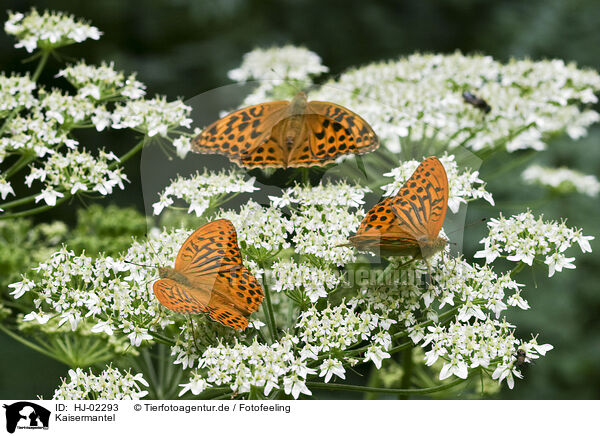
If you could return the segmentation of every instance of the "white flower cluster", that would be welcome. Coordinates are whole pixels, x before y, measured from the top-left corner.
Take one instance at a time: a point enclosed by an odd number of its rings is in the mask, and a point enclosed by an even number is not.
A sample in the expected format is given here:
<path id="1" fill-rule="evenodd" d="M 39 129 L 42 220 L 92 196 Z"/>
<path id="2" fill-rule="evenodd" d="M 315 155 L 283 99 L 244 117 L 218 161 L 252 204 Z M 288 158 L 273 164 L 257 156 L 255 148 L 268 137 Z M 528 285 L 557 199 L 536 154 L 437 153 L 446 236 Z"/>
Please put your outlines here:
<path id="1" fill-rule="evenodd" d="M 112 152 L 108 153 L 101 150 L 98 157 L 92 156 L 88 151 L 70 150 L 62 154 L 54 153 L 44 162 L 42 167 L 30 166 L 31 172 L 25 179 L 25 184 L 30 187 L 35 179 L 45 183 L 45 188 L 40 195 L 36 198 L 36 202 L 42 199 L 50 206 L 56 205 L 56 198 L 65 196 L 59 191 L 69 191 L 71 195 L 81 192 L 97 192 L 103 195 L 111 194 L 115 185 L 124 190 L 124 181 L 128 181 L 127 177 L 120 168 L 111 169 L 109 162 L 119 160 Z"/>
<path id="2" fill-rule="evenodd" d="M 305 80 L 312 76 L 316 76 L 328 71 L 328 67 L 321 65 L 321 58 L 316 54 L 303 47 L 288 46 L 278 47 L 267 49 L 256 49 L 244 55 L 242 65 L 228 73 L 229 78 L 237 82 L 244 82 L 250 80 L 277 80 L 286 79 Z"/>
<path id="3" fill-rule="evenodd" d="M 505 378 L 510 389 L 514 387 L 514 375 L 518 378 L 522 378 L 522 374 L 516 358 L 515 354 L 510 355 L 508 348 L 507 352 L 500 356 L 502 358 L 502 362 L 498 364 L 492 375 L 492 379 L 497 379 L 501 383 Z M 524 352 L 525 356 L 524 363 L 531 363 L 531 361 L 545 355 L 546 353 L 554 348 L 551 344 L 538 344 L 535 336 L 532 339 L 526 342 L 522 341 L 519 342 L 518 351 Z"/>
<path id="4" fill-rule="evenodd" d="M 295 232 L 292 239 L 296 253 L 317 257 L 326 262 L 341 266 L 355 260 L 355 255 L 352 249 L 345 247 L 337 247 L 337 245 L 347 242 L 347 237 L 357 229 L 364 214 L 363 210 L 358 207 L 362 204 L 364 195 L 370 189 L 358 186 L 350 185 L 344 182 L 321 184 L 315 187 L 307 187 L 295 186 L 284 191 L 281 197 L 270 197 L 272 204 L 278 207 L 287 207 L 291 209 L 291 220 Z M 359 208 L 356 212 L 350 212 L 350 208 Z"/>
<path id="5" fill-rule="evenodd" d="M 36 9 L 32 9 L 28 14 L 9 12 L 9 17 L 4 26 L 4 29 L 7 34 L 14 35 L 18 41 L 15 45 L 16 48 L 25 48 L 28 52 L 32 52 L 36 49 L 49 50 L 74 43 L 78 43 L 89 39 L 98 40 L 102 33 L 95 27 L 76 19 L 72 16 L 66 15 L 60 12 L 52 12 L 46 11 L 40 15 Z"/>
<path id="6" fill-rule="evenodd" d="M 469 369 L 480 367 L 495 371 L 502 361 L 512 369 L 516 360 L 517 349 L 513 326 L 499 320 L 502 313 L 510 306 L 527 310 L 530 306 L 521 295 L 520 285 L 512 279 L 508 273 L 499 276 L 488 266 L 472 265 L 460 258 L 442 261 L 438 255 L 436 276 L 437 283 L 424 289 L 417 284 L 422 271 L 412 271 L 422 269 L 418 264 L 394 270 L 400 275 L 391 276 L 377 286 L 364 288 L 357 300 L 364 306 L 389 319 L 393 319 L 406 329 L 393 335 L 397 338 L 407 336 L 416 344 L 424 348 L 426 364 L 431 366 L 441 358 L 444 362 L 439 375 L 441 380 L 454 375 L 463 379 L 467 377 Z M 449 311 L 441 311 L 446 306 L 450 306 Z M 512 389 L 512 379 L 508 379 L 508 384 Z M 551 349 L 551 345 L 544 345 L 545 349 Z M 400 265 L 401 260 L 394 260 Z M 532 353 L 531 358 L 537 357 Z"/>
<path id="7" fill-rule="evenodd" d="M 189 116 L 192 109 L 179 100 L 168 102 L 165 97 L 156 97 L 152 99 L 143 99 L 129 100 L 125 103 L 119 103 L 112 113 L 112 127 L 116 129 L 129 128 L 145 134 L 150 137 L 157 135 L 163 137 L 167 137 L 170 130 L 180 127 L 190 128 L 192 120 Z"/>
<path id="8" fill-rule="evenodd" d="M 24 150 L 32 151 L 37 157 L 42 158 L 54 152 L 53 148 L 57 148 L 64 144 L 72 147 L 78 142 L 69 137 L 68 131 L 61 129 L 56 118 L 50 118 L 46 120 L 42 112 L 36 109 L 33 113 L 27 116 L 18 115 L 6 120 L 5 128 L 7 135 L 0 137 L 0 164 L 7 154 L 15 151 L 24 152 Z"/>
<path id="9" fill-rule="evenodd" d="M 160 195 L 160 200 L 153 204 L 153 209 L 154 215 L 159 215 L 165 207 L 172 205 L 176 199 L 182 199 L 189 205 L 188 213 L 194 212 L 199 217 L 208 209 L 224 202 L 232 194 L 247 192 L 249 193 L 260 189 L 254 185 L 255 178 L 246 179 L 243 174 L 235 171 L 212 173 L 206 170 L 201 174 L 199 172 L 189 177 L 179 177 L 171 182 Z"/>
<path id="10" fill-rule="evenodd" d="M 142 97 L 145 93 L 145 85 L 137 80 L 135 73 L 125 77 L 124 73 L 116 71 L 113 63 L 107 64 L 103 62 L 100 66 L 88 65 L 83 61 L 78 62 L 80 63 L 66 67 L 59 72 L 56 77 L 63 77 L 71 83 L 78 91 L 78 95 L 85 97 L 89 97 L 98 100 L 123 96 L 133 100 Z"/>
<path id="11" fill-rule="evenodd" d="M 199 361 L 198 370 L 194 371 L 188 383 L 179 385 L 183 387 L 180 396 L 190 390 L 195 396 L 204 391 L 207 387 L 216 386 L 229 386 L 233 392 L 245 393 L 249 392 L 252 386 L 263 388 L 264 395 L 268 396 L 273 389 L 283 389 L 286 394 L 298 398 L 300 394 L 312 395 L 304 383 L 308 374 L 315 374 L 315 370 L 308 367 L 306 358 L 299 356 L 294 350 L 299 339 L 287 334 L 285 337 L 271 345 L 262 344 L 255 341 L 250 345 L 236 343 L 232 346 L 220 344 L 214 347 L 209 347 L 203 354 Z"/>
<path id="12" fill-rule="evenodd" d="M 562 193 L 577 192 L 592 197 L 596 197 L 600 191 L 600 183 L 595 175 L 587 175 L 575 170 L 570 169 L 565 167 L 555 168 L 541 166 L 536 164 L 529 167 L 521 174 L 524 181 L 530 184 L 536 184 L 554 189 Z"/>
<path id="13" fill-rule="evenodd" d="M 273 206 L 281 208 L 298 205 L 302 207 L 319 206 L 325 206 L 353 208 L 360 208 L 364 203 L 364 194 L 370 192 L 369 188 L 356 185 L 351 185 L 343 181 L 335 183 L 322 183 L 316 186 L 308 186 L 297 184 L 293 187 L 285 190 L 280 197 L 270 196 Z"/>
<path id="14" fill-rule="evenodd" d="M 344 73 L 338 80 L 327 83 L 309 95 L 311 100 L 331 101 L 345 106 L 358 113 L 370 123 L 386 147 L 397 153 L 405 142 L 419 142 L 425 139 L 432 139 L 450 149 L 461 146 L 474 150 L 495 149 L 504 146 L 509 152 L 527 148 L 538 150 L 545 149 L 547 136 L 565 130 L 573 139 L 585 135 L 588 126 L 600 120 L 597 111 L 579 108 L 580 104 L 589 105 L 597 101 L 596 93 L 600 90 L 600 76 L 592 70 L 582 70 L 558 60 L 545 61 L 513 60 L 504 65 L 487 56 L 466 56 L 456 53 L 451 55 L 416 54 L 397 60 L 372 64 Z M 466 90 L 487 101 L 492 109 L 487 114 L 464 101 L 462 95 Z"/>
<path id="15" fill-rule="evenodd" d="M 267 49 L 256 49 L 244 55 L 242 66 L 228 72 L 229 78 L 237 82 L 245 82 L 251 80 L 259 81 L 259 86 L 251 94 L 247 96 L 243 103 L 244 106 L 261 103 L 271 98 L 287 98 L 288 95 L 275 96 L 270 95 L 274 89 L 283 84 L 286 88 L 286 81 L 295 82 L 301 82 L 302 87 L 309 85 L 312 77 L 327 72 L 328 68 L 322 65 L 320 57 L 304 47 L 286 46 Z M 285 92 L 291 94 L 297 93 L 298 89 L 292 84 Z"/>
<path id="16" fill-rule="evenodd" d="M 3 117 L 12 111 L 33 106 L 36 102 L 33 92 L 36 88 L 36 84 L 31 80 L 29 76 L 23 76 L 15 74 L 7 77 L 4 73 L 0 73 L 0 117 Z"/>
<path id="17" fill-rule="evenodd" d="M 329 268 L 319 268 L 307 262 L 297 263 L 291 260 L 278 260 L 271 267 L 274 281 L 273 290 L 278 292 L 285 291 L 301 291 L 313 304 L 320 298 L 324 298 L 328 296 L 328 292 L 336 288 L 341 282 L 341 278 L 338 272 Z"/>
<path id="18" fill-rule="evenodd" d="M 44 117 L 46 121 L 55 120 L 60 125 L 69 125 L 76 124 L 90 118 L 94 112 L 95 108 L 94 104 L 89 100 L 78 95 L 74 96 L 66 94 L 56 89 L 49 92 L 41 90 L 38 96 L 39 100 L 39 108 L 43 111 Z"/>
<path id="19" fill-rule="evenodd" d="M 25 316 L 24 321 L 34 321 L 43 325 L 52 317 L 58 317 L 60 326 L 68 322 L 73 331 L 78 330 L 80 322 L 85 319 L 95 323 L 90 330 L 95 333 L 112 335 L 116 332 L 123 332 L 134 346 L 139 346 L 143 340 L 153 339 L 148 330 L 156 328 L 155 323 L 160 321 L 164 325 L 169 322 L 158 317 L 158 303 L 146 286 L 151 278 L 156 275 L 155 271 L 133 266 L 109 257 L 92 258 L 84 255 L 76 256 L 73 252 L 64 248 L 52 255 L 50 259 L 34 269 L 37 273 L 35 281 L 28 279 L 9 285 L 13 298 L 17 299 L 28 293 L 33 293 L 33 302 L 36 309 Z M 152 263 L 146 256 L 141 261 L 138 256 L 134 261 Z M 129 277 L 124 277 L 124 272 L 131 270 Z M 152 252 L 145 246 L 144 250 Z M 135 244 L 132 253 L 136 250 Z M 137 251 L 143 250 L 138 247 Z"/>
<path id="20" fill-rule="evenodd" d="M 512 389 L 514 385 L 513 375 L 522 378 L 521 374 L 515 363 L 517 359 L 517 350 L 520 343 L 514 336 L 514 326 L 506 322 L 488 317 L 482 320 L 476 320 L 471 323 L 451 322 L 448 326 L 436 325 L 428 327 L 423 346 L 430 346 L 430 350 L 425 355 L 427 365 L 432 366 L 440 357 L 444 362 L 439 377 L 441 381 L 453 375 L 463 379 L 467 378 L 469 369 L 482 368 L 489 369 L 493 361 L 495 368 L 492 377 L 500 382 L 506 379 L 508 387 Z M 533 342 L 522 344 L 531 350 L 527 353 L 529 358 L 536 358 L 554 348 L 548 344 L 534 346 Z"/>
<path id="21" fill-rule="evenodd" d="M 466 204 L 470 201 L 477 199 L 482 198 L 492 205 L 494 205 L 494 201 L 491 194 L 485 190 L 486 183 L 479 178 L 479 173 L 470 169 L 459 172 L 459 168 L 454 155 L 450 155 L 446 154 L 440 158 L 448 177 L 449 193 L 448 206 L 453 213 L 457 213 L 461 204 Z M 401 166 L 383 175 L 394 178 L 394 182 L 383 186 L 384 194 L 385 197 L 396 195 L 402 186 L 415 170 L 420 162 L 414 160 L 403 162 Z"/>
<path id="22" fill-rule="evenodd" d="M 62 379 L 62 384 L 55 390 L 52 400 L 138 400 L 149 394 L 138 385 L 148 386 L 148 382 L 143 377 L 142 373 L 132 375 L 129 371 L 122 373 L 118 368 L 109 367 L 98 375 L 94 375 L 91 370 L 87 374 L 82 368 L 70 369 L 68 372 L 70 380 Z"/>
<path id="23" fill-rule="evenodd" d="M 240 247 L 246 251 L 252 253 L 254 258 L 259 258 L 263 257 L 260 253 L 266 252 L 272 254 L 276 253 L 283 249 L 289 248 L 288 236 L 293 230 L 293 224 L 287 219 L 282 214 L 279 210 L 273 207 L 264 207 L 254 201 L 250 200 L 249 202 L 242 206 L 239 212 L 231 211 L 221 211 L 217 214 L 217 218 L 222 218 L 229 219 L 233 224 L 237 231 Z"/>
<path id="24" fill-rule="evenodd" d="M 484 250 L 480 250 L 475 254 L 475 258 L 485 258 L 485 263 L 490 263 L 499 257 L 506 257 L 508 261 L 520 262 L 532 266 L 536 257 L 541 256 L 549 268 L 549 277 L 553 276 L 556 271 L 561 272 L 563 268 L 574 269 L 574 257 L 566 257 L 564 252 L 576 242 L 583 253 L 592 251 L 589 241 L 593 240 L 594 236 L 584 236 L 581 229 L 567 227 L 564 222 L 544 221 L 543 217 L 537 218 L 529 211 L 508 218 L 501 216 L 488 222 L 489 235 L 480 241 L 484 246 Z"/>
<path id="25" fill-rule="evenodd" d="M 354 353 L 358 358 L 363 352 L 363 362 L 372 361 L 379 369 L 383 360 L 391 356 L 387 352 L 391 347 L 392 339 L 388 331 L 396 321 L 373 311 L 369 308 L 358 307 L 362 300 L 355 298 L 346 303 L 319 310 L 314 306 L 303 312 L 299 317 L 297 325 L 299 329 L 299 338 L 305 345 L 302 354 L 316 360 L 320 354 L 332 355 L 356 345 L 362 341 L 371 342 L 359 352 Z M 351 357 L 345 362 L 353 366 L 359 362 L 357 358 Z"/>
<path id="26" fill-rule="evenodd" d="M 372 361 L 379 369 L 383 359 L 390 357 L 387 351 L 391 346 L 391 337 L 387 330 L 396 322 L 358 307 L 359 301 L 353 300 L 347 304 L 318 310 L 313 306 L 300 315 L 297 326 L 299 330 L 298 337 L 288 334 L 271 345 L 262 344 L 255 341 L 249 346 L 237 342 L 232 345 L 221 344 L 206 349 L 188 383 L 182 385 L 180 396 L 190 390 L 195 396 L 210 387 L 229 386 L 233 392 L 243 393 L 250 392 L 251 386 L 263 388 L 263 392 L 266 397 L 275 389 L 283 389 L 286 394 L 298 398 L 300 394 L 313 395 L 306 385 L 308 376 L 316 376 L 317 370 L 313 367 L 318 363 L 319 374 L 327 383 L 334 375 L 345 379 L 344 363 L 353 366 L 361 361 L 365 362 Z M 370 341 L 369 345 L 353 353 L 356 357 L 342 357 L 343 361 L 336 357 L 336 354 L 358 344 L 363 340 Z M 325 357 L 319 358 L 322 353 Z"/>

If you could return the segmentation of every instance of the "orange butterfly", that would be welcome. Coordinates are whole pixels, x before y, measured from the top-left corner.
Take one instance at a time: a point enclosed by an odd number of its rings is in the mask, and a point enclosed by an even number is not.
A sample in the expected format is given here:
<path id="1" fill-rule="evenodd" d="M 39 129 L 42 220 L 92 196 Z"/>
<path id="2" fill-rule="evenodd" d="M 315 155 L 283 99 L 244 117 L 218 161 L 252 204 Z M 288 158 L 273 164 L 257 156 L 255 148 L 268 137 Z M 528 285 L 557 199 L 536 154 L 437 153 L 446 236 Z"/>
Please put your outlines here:
<path id="1" fill-rule="evenodd" d="M 343 107 L 330 102 L 308 101 L 306 95 L 301 92 L 291 101 L 274 101 L 247 107 L 234 112 L 218 120 L 204 129 L 192 142 L 192 151 L 199 153 L 215 153 L 224 155 L 240 166 L 251 168 L 262 168 L 273 167 L 278 168 L 320 166 L 334 162 L 338 157 L 349 154 L 362 154 L 373 151 L 379 146 L 378 138 L 368 123 L 358 115 Z"/>
<path id="2" fill-rule="evenodd" d="M 184 243 L 178 253 L 174 268 L 163 267 L 159 268 L 160 279 L 154 283 L 153 290 L 159 302 L 170 310 L 181 313 L 204 313 L 214 320 L 226 326 L 239 330 L 245 329 L 248 324 L 248 316 L 258 310 L 264 296 L 263 291 L 256 279 L 242 263 L 242 256 L 238 246 L 235 228 L 229 220 L 221 219 L 209 223 L 197 229 Z"/>
<path id="3" fill-rule="evenodd" d="M 348 243 L 341 245 L 354 247 L 362 250 L 378 252 L 383 255 L 408 256 L 426 259 L 445 247 L 447 240 L 439 235 L 446 215 L 449 193 L 447 176 L 444 167 L 436 157 L 429 157 L 423 161 L 394 197 L 389 197 L 374 206 L 363 219 L 355 236 L 350 237 Z"/>

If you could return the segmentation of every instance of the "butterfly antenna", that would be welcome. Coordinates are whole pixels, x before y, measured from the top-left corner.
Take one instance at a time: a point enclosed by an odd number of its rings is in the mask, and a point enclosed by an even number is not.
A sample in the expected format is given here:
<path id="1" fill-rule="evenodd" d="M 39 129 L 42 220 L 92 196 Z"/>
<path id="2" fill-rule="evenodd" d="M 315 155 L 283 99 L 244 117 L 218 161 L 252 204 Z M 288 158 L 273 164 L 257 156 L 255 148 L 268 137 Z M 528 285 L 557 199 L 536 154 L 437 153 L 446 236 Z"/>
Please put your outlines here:
<path id="1" fill-rule="evenodd" d="M 147 268 L 159 268 L 158 266 L 148 265 L 139 264 L 137 263 L 126 260 L 122 260 L 126 263 L 132 264 L 140 267 Z"/>
<path id="2" fill-rule="evenodd" d="M 150 239 L 149 240 L 147 235 L 147 239 L 147 240 L 148 244 L 147 245 L 149 246 L 155 257 L 155 261 L 156 259 L 157 263 L 159 263 L 158 261 L 160 260 L 157 252 L 154 248 L 151 240 Z"/>
<path id="3" fill-rule="evenodd" d="M 198 350 L 200 349 L 198 345 L 198 339 L 196 334 L 195 329 L 194 323 L 190 315 L 188 318 L 188 319 L 190 323 L 192 332 L 192 337 L 194 341 L 194 345 L 197 351 Z"/>
<path id="4" fill-rule="evenodd" d="M 277 75 L 279 80 L 281 80 L 283 84 L 284 83 L 289 85 L 295 89 L 296 93 L 297 94 L 303 91 L 303 89 L 299 89 L 291 79 L 281 75 L 280 72 L 276 71 L 272 66 L 270 70 Z"/>
<path id="5" fill-rule="evenodd" d="M 487 219 L 485 216 L 484 218 L 469 223 L 462 227 L 457 228 L 449 232 L 446 232 L 446 235 L 449 235 L 465 229 L 471 226 L 479 224 L 488 220 Z"/>

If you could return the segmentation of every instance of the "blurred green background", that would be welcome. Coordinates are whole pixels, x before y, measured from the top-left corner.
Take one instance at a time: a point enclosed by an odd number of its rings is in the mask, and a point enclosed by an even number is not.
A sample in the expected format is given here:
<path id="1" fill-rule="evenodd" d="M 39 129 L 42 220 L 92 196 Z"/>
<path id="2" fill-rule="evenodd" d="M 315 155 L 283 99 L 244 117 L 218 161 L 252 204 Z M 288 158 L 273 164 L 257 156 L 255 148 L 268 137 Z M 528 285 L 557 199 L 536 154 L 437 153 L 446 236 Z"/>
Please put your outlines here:
<path id="1" fill-rule="evenodd" d="M 600 69 L 600 30 L 600 11 L 597 0 L 494 1 L 474 0 L 391 1 L 241 0 L 103 0 L 84 2 L 73 0 L 33 1 L 3 0 L 1 8 L 24 12 L 31 7 L 64 11 L 89 20 L 105 33 L 100 41 L 91 41 L 62 50 L 74 59 L 84 57 L 90 63 L 114 61 L 118 70 L 138 72 L 140 80 L 148 85 L 148 93 L 187 98 L 228 83 L 226 72 L 239 65 L 243 54 L 254 48 L 290 43 L 305 46 L 319 54 L 334 76 L 350 67 L 420 51 L 449 53 L 459 49 L 465 53 L 484 53 L 506 62 L 510 57 L 557 58 L 577 62 L 579 66 Z M 499 398 L 522 399 L 600 399 L 600 291 L 597 280 L 600 263 L 598 236 L 600 232 L 600 205 L 597 199 L 582 196 L 552 197 L 538 201 L 547 194 L 543 189 L 521 185 L 519 177 L 523 166 L 495 177 L 495 168 L 507 156 L 498 154 L 482 164 L 481 172 L 498 204 L 496 208 L 470 207 L 467 222 L 473 222 L 479 217 L 497 215 L 501 209 L 509 215 L 535 204 L 534 211 L 550 218 L 567 218 L 570 225 L 585 228 L 585 234 L 598 238 L 592 243 L 595 253 L 578 256 L 576 271 L 566 271 L 549 280 L 545 268 L 521 275 L 518 279 L 529 286 L 526 296 L 532 306 L 531 311 L 510 313 L 508 318 L 519 326 L 518 333 L 525 337 L 540 332 L 539 343 L 552 343 L 556 347 L 547 357 L 528 369 L 526 381 L 517 383 L 514 390 L 503 389 Z M 1 335 L 0 398 L 30 398 L 40 395 L 49 398 L 67 368 L 38 354 Z M 552 165 L 566 165 L 597 176 L 600 172 L 600 127 L 591 129 L 589 136 L 577 142 L 564 138 L 555 138 L 546 151 L 533 156 L 535 161 Z M 102 202 L 143 209 L 138 163 L 135 159 L 127 164 L 131 185 Z M 3 71 L 24 71 L 32 66 L 20 63 L 27 53 L 12 48 L 14 41 L 3 33 L 0 37 L 0 60 Z M 77 224 L 77 207 L 67 205 L 35 218 L 38 223 L 61 219 L 74 228 Z M 473 254 L 486 230 L 484 225 L 469 227 L 465 246 L 466 255 Z M 103 136 L 113 150 L 119 150 L 119 142 L 127 139 L 109 133 Z M 52 79 L 58 65 L 51 62 L 41 81 Z M 130 140 L 121 149 L 131 146 Z"/>

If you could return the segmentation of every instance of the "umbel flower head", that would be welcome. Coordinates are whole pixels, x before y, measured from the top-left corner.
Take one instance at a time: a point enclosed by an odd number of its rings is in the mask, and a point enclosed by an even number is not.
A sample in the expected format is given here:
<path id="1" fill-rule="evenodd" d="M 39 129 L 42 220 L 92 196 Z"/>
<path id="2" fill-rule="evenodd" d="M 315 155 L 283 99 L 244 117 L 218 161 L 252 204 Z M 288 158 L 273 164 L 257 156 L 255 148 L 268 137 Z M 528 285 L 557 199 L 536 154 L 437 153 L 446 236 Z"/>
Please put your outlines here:
<path id="1" fill-rule="evenodd" d="M 310 99 L 336 102 L 358 113 L 369 122 L 387 148 L 395 152 L 400 151 L 404 144 L 420 142 L 429 138 L 446 145 L 451 150 L 461 146 L 475 151 L 503 148 L 510 152 L 523 149 L 543 150 L 546 146 L 546 139 L 555 132 L 564 131 L 574 139 L 585 135 L 589 126 L 599 120 L 599 114 L 588 107 L 598 101 L 596 94 L 600 89 L 600 77 L 596 71 L 579 69 L 573 64 L 566 64 L 560 60 L 536 61 L 528 60 L 512 60 L 505 65 L 487 56 L 466 56 L 458 52 L 450 55 L 428 54 L 415 54 L 401 59 L 375 63 L 348 71 L 335 80 L 328 82 L 309 95 Z M 474 92 L 489 103 L 491 110 L 489 115 L 463 101 L 463 91 Z"/>
<path id="2" fill-rule="evenodd" d="M 537 184 L 554 190 L 563 193 L 577 192 L 592 197 L 596 197 L 600 191 L 600 183 L 595 175 L 587 175 L 575 170 L 564 167 L 556 168 L 546 167 L 538 165 L 531 165 L 521 174 L 524 181 L 530 184 Z"/>
<path id="3" fill-rule="evenodd" d="M 52 400 L 80 400 L 84 399 L 97 400 L 138 400 L 149 394 L 139 386 L 141 385 L 148 387 L 148 382 L 143 378 L 143 374 L 139 373 L 135 375 L 128 371 L 123 373 L 118 369 L 109 366 L 98 375 L 94 375 L 91 370 L 87 372 L 80 368 L 68 370 L 69 380 L 62 378 L 62 384 L 55 390 Z"/>
<path id="4" fill-rule="evenodd" d="M 521 262 L 531 266 L 538 257 L 549 267 L 549 278 L 557 272 L 561 272 L 563 268 L 574 269 L 574 257 L 566 257 L 564 252 L 576 242 L 583 253 L 592 251 L 590 242 L 595 237 L 583 235 L 582 230 L 568 227 L 565 223 L 559 223 L 555 221 L 544 221 L 542 217 L 537 218 L 529 211 L 528 211 L 508 218 L 501 216 L 488 222 L 490 231 L 489 235 L 480 241 L 486 247 L 475 254 L 475 258 L 485 258 L 485 263 L 490 263 L 499 257 L 505 257 L 508 261 Z"/>
<path id="5" fill-rule="evenodd" d="M 61 46 L 99 38 L 101 34 L 97 28 L 63 13 L 45 11 L 42 15 L 35 8 L 27 13 L 10 13 L 5 26 L 6 31 L 17 38 L 17 47 L 25 47 L 28 51 L 39 50 L 30 59 L 38 59 L 38 66 L 33 75 L 0 74 L 0 117 L 4 118 L 0 143 L 0 210 L 4 218 L 37 213 L 57 205 L 75 195 L 91 194 L 110 195 L 116 186 L 122 189 L 127 178 L 121 165 L 138 152 L 156 136 L 172 141 L 181 157 L 189 151 L 189 136 L 179 129 L 191 127 L 190 108 L 179 100 L 171 101 L 159 96 L 145 99 L 146 86 L 136 79 L 136 74 L 126 74 L 115 69 L 113 64 L 90 65 L 82 60 L 59 70 L 55 77 L 62 86 L 66 80 L 74 89 L 66 91 L 52 87 L 40 87 L 36 83 L 49 55 Z M 141 134 L 141 140 L 128 151 L 119 154 L 124 160 L 117 158 L 116 151 L 89 152 L 89 147 L 75 139 L 74 130 L 95 128 L 99 132 L 109 129 L 131 129 Z M 20 199 L 3 201 L 18 192 L 15 177 L 21 177 L 23 168 L 30 171 L 25 173 L 24 185 L 34 191 Z M 18 158 L 11 162 L 7 157 Z"/>
<path id="6" fill-rule="evenodd" d="M 102 34 L 97 28 L 86 23 L 81 20 L 76 20 L 73 16 L 64 14 L 60 12 L 52 12 L 46 11 L 40 15 L 36 9 L 32 9 L 28 14 L 16 13 L 9 12 L 9 17 L 5 24 L 4 29 L 7 34 L 14 35 L 18 41 L 15 45 L 16 48 L 25 48 L 28 52 L 32 52 L 36 49 L 49 50 L 90 39 L 98 40 Z"/>

